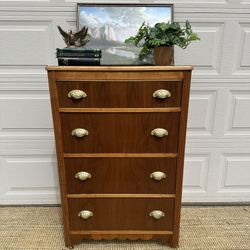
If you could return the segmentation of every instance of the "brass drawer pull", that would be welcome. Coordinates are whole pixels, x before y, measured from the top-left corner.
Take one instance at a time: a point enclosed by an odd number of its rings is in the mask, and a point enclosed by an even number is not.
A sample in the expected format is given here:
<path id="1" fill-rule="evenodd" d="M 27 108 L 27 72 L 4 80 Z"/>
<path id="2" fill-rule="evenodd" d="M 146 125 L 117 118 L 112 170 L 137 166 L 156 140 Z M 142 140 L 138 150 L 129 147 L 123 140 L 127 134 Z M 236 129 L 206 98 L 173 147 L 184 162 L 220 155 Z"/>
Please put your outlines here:
<path id="1" fill-rule="evenodd" d="M 159 210 L 155 210 L 151 212 L 150 212 L 149 216 L 154 218 L 154 219 L 158 220 L 165 216 L 164 212 L 163 212 Z"/>
<path id="2" fill-rule="evenodd" d="M 150 178 L 155 179 L 153 180 L 159 181 L 166 178 L 166 174 L 164 172 L 158 171 L 156 171 L 150 174 Z"/>
<path id="3" fill-rule="evenodd" d="M 151 135 L 155 136 L 156 137 L 161 138 L 168 135 L 168 131 L 165 129 L 161 128 L 157 128 L 151 131 Z"/>
<path id="4" fill-rule="evenodd" d="M 83 171 L 82 171 L 80 172 L 79 172 L 75 174 L 75 178 L 81 180 L 79 181 L 84 181 L 91 178 L 91 174 L 87 172 Z"/>
<path id="5" fill-rule="evenodd" d="M 76 89 L 77 90 L 72 90 L 68 93 L 68 97 L 73 99 L 77 99 L 75 100 L 85 98 L 87 97 L 87 95 L 84 91 Z"/>
<path id="6" fill-rule="evenodd" d="M 158 89 L 160 90 L 156 90 L 153 94 L 153 97 L 159 99 L 163 99 L 170 98 L 171 96 L 171 92 L 165 89 Z"/>
<path id="7" fill-rule="evenodd" d="M 93 212 L 88 210 L 83 210 L 79 212 L 78 215 L 80 217 L 85 220 L 93 216 Z"/>
<path id="8" fill-rule="evenodd" d="M 79 138 L 89 135 L 89 132 L 85 129 L 81 128 L 78 128 L 74 129 L 71 133 L 71 135 Z"/>

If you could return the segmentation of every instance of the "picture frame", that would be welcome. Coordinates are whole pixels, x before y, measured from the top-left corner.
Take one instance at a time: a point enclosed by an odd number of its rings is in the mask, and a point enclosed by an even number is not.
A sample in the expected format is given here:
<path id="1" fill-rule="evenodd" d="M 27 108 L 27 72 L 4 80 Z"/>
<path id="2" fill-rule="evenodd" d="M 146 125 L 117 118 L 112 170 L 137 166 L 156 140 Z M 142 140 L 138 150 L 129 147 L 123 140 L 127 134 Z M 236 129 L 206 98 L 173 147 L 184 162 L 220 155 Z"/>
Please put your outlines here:
<path id="1" fill-rule="evenodd" d="M 79 30 L 84 26 L 88 27 L 88 33 L 91 37 L 89 42 L 85 46 L 84 48 L 97 49 L 101 49 L 102 51 L 101 65 L 149 65 L 153 64 L 152 54 L 142 60 L 141 61 L 138 57 L 140 50 L 138 47 L 125 43 L 125 39 L 135 35 L 138 31 L 143 22 L 147 23 L 151 26 L 153 26 L 157 23 L 162 22 L 173 22 L 173 14 L 174 16 L 173 4 L 101 4 L 79 3 L 77 5 L 77 29 Z"/>

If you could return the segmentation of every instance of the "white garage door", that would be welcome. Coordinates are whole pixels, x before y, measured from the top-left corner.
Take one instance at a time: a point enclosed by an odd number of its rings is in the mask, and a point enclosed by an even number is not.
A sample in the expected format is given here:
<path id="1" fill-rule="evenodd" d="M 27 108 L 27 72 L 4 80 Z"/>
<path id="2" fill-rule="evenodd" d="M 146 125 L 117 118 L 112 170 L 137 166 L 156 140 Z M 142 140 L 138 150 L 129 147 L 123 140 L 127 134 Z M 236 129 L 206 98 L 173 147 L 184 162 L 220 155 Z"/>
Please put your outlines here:
<path id="1" fill-rule="evenodd" d="M 192 44 L 184 51 L 176 48 L 176 64 L 189 64 L 194 65 L 195 69 L 193 73 L 185 164 L 184 188 L 183 201 L 188 202 L 233 202 L 250 201 L 250 0 L 177 0 L 169 2 L 175 4 L 175 20 L 183 22 L 188 18 L 202 40 Z M 0 1 L 0 204 L 14 204 L 37 203 L 54 204 L 59 202 L 58 179 L 46 72 L 43 66 L 47 64 L 56 65 L 55 48 L 64 46 L 57 30 L 57 24 L 65 28 L 75 27 L 76 13 L 76 2 L 82 1 L 66 0 L 49 0 L 17 1 Z M 166 3 L 166 1 L 154 1 L 154 3 Z"/>

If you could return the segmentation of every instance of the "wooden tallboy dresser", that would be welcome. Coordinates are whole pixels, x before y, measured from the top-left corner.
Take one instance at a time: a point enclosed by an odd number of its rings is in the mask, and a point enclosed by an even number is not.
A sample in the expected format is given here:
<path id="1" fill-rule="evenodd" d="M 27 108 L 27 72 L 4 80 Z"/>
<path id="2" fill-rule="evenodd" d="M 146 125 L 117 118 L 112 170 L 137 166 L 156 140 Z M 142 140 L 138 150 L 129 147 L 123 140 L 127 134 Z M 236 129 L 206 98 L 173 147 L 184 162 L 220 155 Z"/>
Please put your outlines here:
<path id="1" fill-rule="evenodd" d="M 192 66 L 127 66 L 67 67 L 47 66 L 48 72 L 59 172 L 65 239 L 66 246 L 71 247 L 77 242 L 83 239 L 160 239 L 175 247 L 178 246 L 184 156 L 186 127 Z"/>

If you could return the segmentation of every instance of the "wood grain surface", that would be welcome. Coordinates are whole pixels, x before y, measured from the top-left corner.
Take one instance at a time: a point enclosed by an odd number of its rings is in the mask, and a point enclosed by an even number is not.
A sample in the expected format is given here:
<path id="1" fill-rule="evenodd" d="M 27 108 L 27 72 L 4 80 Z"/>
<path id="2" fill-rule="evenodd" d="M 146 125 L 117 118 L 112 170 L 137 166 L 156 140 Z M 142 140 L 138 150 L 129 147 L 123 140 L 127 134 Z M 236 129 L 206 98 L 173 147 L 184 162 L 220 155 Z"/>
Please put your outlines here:
<path id="1" fill-rule="evenodd" d="M 182 194 L 183 178 L 183 169 L 184 165 L 185 147 L 186 138 L 187 122 L 188 113 L 189 101 L 190 85 L 191 81 L 191 72 L 184 72 L 184 81 L 182 95 L 182 110 L 180 118 L 179 136 L 178 141 L 178 155 L 177 164 L 176 185 L 176 196 L 175 203 L 174 222 L 175 220 L 174 228 L 174 232 L 172 244 L 173 248 L 178 246 L 179 238 L 180 223 L 181 201 Z"/>
<path id="2" fill-rule="evenodd" d="M 145 161 L 145 158 L 114 158 L 110 157 L 110 158 L 90 158 L 65 159 L 66 180 L 67 186 L 67 192 L 72 194 L 75 193 L 100 193 L 98 194 L 107 193 L 131 193 L 129 194 L 137 193 L 150 194 L 152 193 L 171 194 L 175 193 L 176 158 L 147 158 Z M 166 175 L 166 179 L 162 179 L 161 181 L 157 181 L 150 178 L 150 174 L 156 171 L 163 171 Z M 91 174 L 91 178 L 84 181 L 75 178 L 76 172 L 84 171 Z"/>
<path id="3" fill-rule="evenodd" d="M 180 107 L 181 93 L 182 86 L 181 82 L 171 81 L 90 81 L 63 82 L 57 82 L 57 88 L 60 107 L 81 108 L 99 108 L 97 107 L 106 108 L 144 108 L 151 107 L 155 108 L 164 107 Z M 81 90 L 88 94 L 86 98 L 76 100 L 68 97 L 70 91 L 76 89 Z M 152 96 L 154 92 L 159 89 L 166 89 L 171 93 L 171 97 L 164 99 L 157 99 Z"/>
<path id="4" fill-rule="evenodd" d="M 179 113 L 170 113 L 166 114 L 154 113 L 144 114 L 138 113 L 134 114 L 126 113 L 122 114 L 116 113 L 112 114 L 108 113 L 104 114 L 100 113 L 96 114 L 89 113 L 87 114 L 69 113 L 65 114 L 61 114 L 62 134 L 65 153 L 78 153 L 82 152 L 87 153 L 123 153 L 147 152 L 154 153 L 169 152 L 173 153 L 177 152 Z M 83 128 L 89 131 L 89 135 L 82 138 L 77 138 L 71 135 L 71 131 L 77 128 Z M 167 130 L 169 134 L 161 139 L 151 135 L 151 131 L 156 128 L 163 128 Z"/>
<path id="5" fill-rule="evenodd" d="M 107 199 L 98 198 L 94 199 L 69 199 L 69 213 L 71 224 L 71 229 L 74 230 L 167 230 L 172 231 L 173 225 L 174 199 L 157 199 L 135 198 L 111 198 Z M 157 220 L 149 216 L 150 212 L 154 210 L 160 210 L 165 213 L 165 217 Z M 93 212 L 93 216 L 85 220 L 79 217 L 78 214 L 82 210 L 89 210 Z"/>
<path id="6" fill-rule="evenodd" d="M 126 67 L 60 67 L 48 66 L 48 72 L 57 152 L 64 223 L 65 245 L 71 247 L 82 239 L 141 239 L 145 240 L 159 239 L 175 247 L 178 245 L 184 156 L 188 103 L 192 66 Z M 171 98 L 164 100 L 158 100 L 152 97 L 153 92 L 159 88 L 168 89 L 172 93 Z M 87 94 L 87 99 L 73 100 L 67 97 L 68 92 L 73 89 L 83 89 Z M 83 138 L 77 138 L 71 135 L 71 131 L 77 128 L 83 128 L 89 130 L 89 135 Z M 157 138 L 151 135 L 151 131 L 156 128 L 163 128 L 168 130 L 168 136 L 161 138 Z M 155 181 L 148 176 L 154 171 L 163 171 L 166 175 L 166 179 Z M 91 173 L 91 178 L 85 181 L 81 181 L 75 178 L 75 174 L 80 171 L 85 171 Z M 166 216 L 157 221 L 148 215 L 152 210 L 162 210 Z M 81 219 L 77 214 L 82 210 L 91 210 L 94 216 L 86 220 Z"/>

